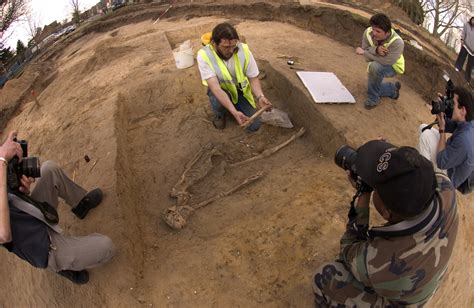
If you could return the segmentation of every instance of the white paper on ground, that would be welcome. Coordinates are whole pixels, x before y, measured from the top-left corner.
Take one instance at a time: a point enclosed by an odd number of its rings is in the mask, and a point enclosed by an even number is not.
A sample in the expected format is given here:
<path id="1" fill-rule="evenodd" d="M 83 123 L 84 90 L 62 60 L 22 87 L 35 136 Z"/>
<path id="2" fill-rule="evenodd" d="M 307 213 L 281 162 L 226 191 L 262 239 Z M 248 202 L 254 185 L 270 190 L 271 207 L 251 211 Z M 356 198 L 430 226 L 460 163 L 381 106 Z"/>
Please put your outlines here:
<path id="1" fill-rule="evenodd" d="M 297 74 L 310 93 L 316 103 L 355 103 L 355 99 L 334 73 L 328 72 L 320 72 L 298 71 Z"/>

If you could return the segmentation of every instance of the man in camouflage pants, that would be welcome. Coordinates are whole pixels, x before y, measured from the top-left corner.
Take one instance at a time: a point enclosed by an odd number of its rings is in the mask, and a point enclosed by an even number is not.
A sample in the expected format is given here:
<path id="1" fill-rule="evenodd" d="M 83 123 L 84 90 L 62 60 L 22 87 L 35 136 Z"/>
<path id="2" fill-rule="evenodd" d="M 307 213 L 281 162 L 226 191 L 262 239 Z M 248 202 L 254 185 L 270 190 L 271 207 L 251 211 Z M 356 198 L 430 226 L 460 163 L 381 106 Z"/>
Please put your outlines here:
<path id="1" fill-rule="evenodd" d="M 458 220 L 455 197 L 455 191 L 449 179 L 443 175 L 435 175 L 432 164 L 413 148 L 407 147 L 398 148 L 384 141 L 376 140 L 367 143 L 358 149 L 354 165 L 358 178 L 352 174 L 350 178 L 353 186 L 357 187 L 359 196 L 355 205 L 351 204 L 347 228 L 341 240 L 340 254 L 336 261 L 322 265 L 316 273 L 312 283 L 317 307 L 395 307 L 408 305 L 421 306 L 427 302 L 437 289 L 447 268 L 448 262 L 451 256 L 458 229 Z M 384 226 L 369 228 L 369 203 L 371 196 L 376 209 L 387 222 Z M 357 178 L 357 185 L 352 179 Z"/>

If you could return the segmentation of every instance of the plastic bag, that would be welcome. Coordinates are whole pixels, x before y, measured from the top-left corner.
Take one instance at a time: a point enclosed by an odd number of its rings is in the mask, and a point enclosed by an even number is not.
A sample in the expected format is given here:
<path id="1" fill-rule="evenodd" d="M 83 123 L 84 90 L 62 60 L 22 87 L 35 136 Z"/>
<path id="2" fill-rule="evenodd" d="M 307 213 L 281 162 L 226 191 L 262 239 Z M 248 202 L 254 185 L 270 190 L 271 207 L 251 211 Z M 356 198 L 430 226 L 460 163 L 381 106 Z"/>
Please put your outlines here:
<path id="1" fill-rule="evenodd" d="M 288 114 L 284 112 L 273 107 L 271 111 L 265 112 L 264 111 L 260 117 L 261 121 L 267 124 L 286 128 L 293 128 L 293 125 L 289 118 Z"/>

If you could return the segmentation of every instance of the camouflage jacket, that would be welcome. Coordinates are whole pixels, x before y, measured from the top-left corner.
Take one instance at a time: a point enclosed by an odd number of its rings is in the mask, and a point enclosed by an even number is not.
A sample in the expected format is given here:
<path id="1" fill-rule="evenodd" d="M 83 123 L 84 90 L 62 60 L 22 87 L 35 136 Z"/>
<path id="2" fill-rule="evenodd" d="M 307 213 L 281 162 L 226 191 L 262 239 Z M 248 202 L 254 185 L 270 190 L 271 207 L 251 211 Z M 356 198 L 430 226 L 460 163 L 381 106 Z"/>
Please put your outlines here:
<path id="1" fill-rule="evenodd" d="M 363 210 L 351 208 L 347 229 L 341 240 L 341 248 L 339 258 L 351 272 L 357 281 L 351 281 L 356 287 L 368 292 L 375 292 L 393 306 L 414 304 L 421 305 L 427 302 L 436 290 L 447 268 L 452 252 L 458 229 L 458 220 L 455 191 L 449 179 L 445 176 L 437 175 L 439 190 L 435 199 L 425 212 L 413 221 L 403 221 L 395 224 L 379 227 L 369 228 L 369 208 Z"/>

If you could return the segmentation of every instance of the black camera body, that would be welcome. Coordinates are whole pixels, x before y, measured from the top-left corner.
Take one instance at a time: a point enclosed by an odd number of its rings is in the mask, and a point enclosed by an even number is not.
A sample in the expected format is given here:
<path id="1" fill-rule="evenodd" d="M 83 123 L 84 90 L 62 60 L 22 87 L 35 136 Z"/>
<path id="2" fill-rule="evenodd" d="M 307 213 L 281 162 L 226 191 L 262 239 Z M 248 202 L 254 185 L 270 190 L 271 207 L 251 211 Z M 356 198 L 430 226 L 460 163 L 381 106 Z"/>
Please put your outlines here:
<path id="1" fill-rule="evenodd" d="M 29 177 L 36 178 L 40 177 L 40 163 L 38 157 L 27 157 L 28 153 L 28 144 L 26 140 L 22 140 L 18 141 L 15 138 L 14 141 L 20 143 L 23 153 L 23 157 L 21 161 L 18 156 L 13 157 L 8 163 L 7 180 L 8 187 L 10 191 L 14 192 L 18 192 L 21 185 L 21 181 L 22 175 Z"/>
<path id="2" fill-rule="evenodd" d="M 453 113 L 454 107 L 454 100 L 453 102 L 454 94 L 454 83 L 447 77 L 444 79 L 448 78 L 447 81 L 445 95 L 437 100 L 432 100 L 431 105 L 432 105 L 431 114 L 436 115 L 436 114 L 445 113 L 447 118 L 451 118 Z"/>
<path id="3" fill-rule="evenodd" d="M 13 157 L 8 163 L 7 178 L 7 183 L 9 192 L 14 194 L 39 209 L 48 223 L 57 224 L 59 221 L 57 210 L 47 202 L 40 202 L 33 199 L 26 194 L 22 193 L 19 189 L 21 185 L 21 179 L 23 175 L 34 178 L 39 178 L 41 175 L 40 162 L 38 157 L 28 157 L 28 142 L 24 140 L 17 141 L 15 137 L 14 141 L 19 143 L 23 152 L 23 158 L 21 159 L 17 156 Z"/>

